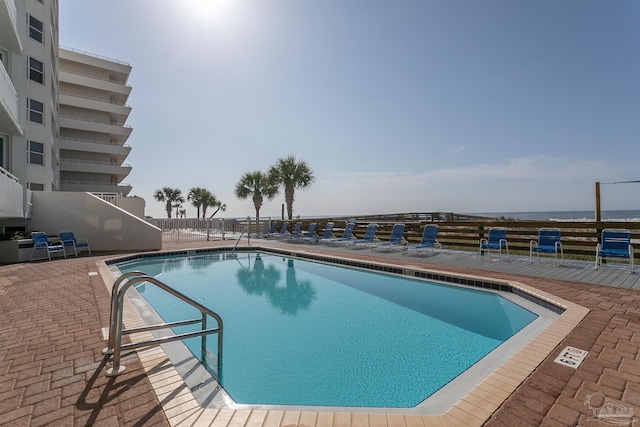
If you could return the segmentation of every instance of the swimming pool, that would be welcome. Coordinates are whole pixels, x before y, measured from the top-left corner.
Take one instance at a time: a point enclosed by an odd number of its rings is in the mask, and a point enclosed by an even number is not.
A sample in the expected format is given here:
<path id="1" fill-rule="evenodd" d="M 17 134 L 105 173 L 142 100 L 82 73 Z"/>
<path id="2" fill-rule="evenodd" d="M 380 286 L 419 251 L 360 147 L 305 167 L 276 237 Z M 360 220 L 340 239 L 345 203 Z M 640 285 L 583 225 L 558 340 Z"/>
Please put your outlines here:
<path id="1" fill-rule="evenodd" d="M 342 268 L 265 253 L 245 253 L 231 257 L 221 252 L 199 256 L 146 259 L 119 264 L 121 271 L 142 270 L 192 297 L 220 314 L 225 322 L 225 341 L 223 385 L 235 401 L 239 403 L 318 406 L 406 408 L 416 406 L 535 319 L 536 315 L 497 294 L 350 268 Z M 138 289 L 167 322 L 183 316 L 181 305 L 175 303 L 163 304 L 152 287 Z M 203 289 L 213 290 L 213 294 L 203 294 Z M 208 277 L 213 273 L 216 281 Z"/>

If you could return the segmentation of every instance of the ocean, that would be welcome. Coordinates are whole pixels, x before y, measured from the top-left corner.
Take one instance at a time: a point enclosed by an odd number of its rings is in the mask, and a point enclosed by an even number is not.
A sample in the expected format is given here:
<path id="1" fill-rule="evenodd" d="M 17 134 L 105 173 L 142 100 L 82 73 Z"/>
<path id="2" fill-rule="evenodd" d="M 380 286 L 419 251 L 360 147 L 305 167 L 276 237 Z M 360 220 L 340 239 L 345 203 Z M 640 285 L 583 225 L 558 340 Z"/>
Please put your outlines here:
<path id="1" fill-rule="evenodd" d="M 522 220 L 540 220 L 563 221 L 595 221 L 595 216 L 594 211 L 542 211 L 538 212 L 496 212 L 468 213 L 472 215 L 486 216 L 500 218 L 512 218 Z M 640 221 L 640 210 L 603 210 L 601 213 L 601 219 L 604 221 Z"/>

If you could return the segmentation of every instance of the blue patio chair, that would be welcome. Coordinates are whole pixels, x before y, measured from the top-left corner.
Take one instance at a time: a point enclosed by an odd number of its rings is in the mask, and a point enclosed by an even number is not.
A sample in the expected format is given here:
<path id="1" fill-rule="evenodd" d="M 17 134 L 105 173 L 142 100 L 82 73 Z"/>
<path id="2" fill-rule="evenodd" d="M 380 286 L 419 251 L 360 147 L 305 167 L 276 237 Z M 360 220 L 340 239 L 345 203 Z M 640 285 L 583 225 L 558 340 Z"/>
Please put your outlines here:
<path id="1" fill-rule="evenodd" d="M 507 259 L 509 259 L 509 252 L 507 238 L 507 233 L 506 228 L 500 227 L 492 227 L 488 229 L 488 234 L 487 238 L 481 238 L 479 248 L 479 257 L 485 252 L 495 251 L 502 255 L 502 248 L 505 248 L 507 256 Z"/>
<path id="2" fill-rule="evenodd" d="M 281 227 L 280 231 L 278 232 L 272 233 L 265 236 L 267 238 L 274 238 L 283 237 L 286 235 L 288 228 L 289 224 L 288 222 L 284 222 Z"/>
<path id="3" fill-rule="evenodd" d="M 371 242 L 373 243 L 368 244 L 372 251 L 379 250 L 390 250 L 401 249 L 406 243 L 403 237 L 405 226 L 405 224 L 394 224 L 389 240 L 387 241 Z"/>
<path id="4" fill-rule="evenodd" d="M 341 237 L 331 237 L 323 238 L 319 239 L 319 243 L 330 245 L 340 244 L 342 242 L 350 240 L 352 237 L 353 231 L 355 227 L 355 223 L 349 222 L 345 227 L 343 233 Z"/>
<path id="5" fill-rule="evenodd" d="M 429 248 L 434 255 L 435 251 L 441 249 L 441 245 L 436 239 L 439 229 L 438 225 L 425 225 L 420 243 L 406 245 L 404 248 L 403 254 L 409 254 L 413 252 L 418 253 L 423 252 L 424 254 Z"/>
<path id="6" fill-rule="evenodd" d="M 555 258 L 555 263 L 557 266 L 558 256 L 558 252 L 561 255 L 562 263 L 564 263 L 563 250 L 561 240 L 561 230 L 557 228 L 541 228 L 538 232 L 538 237 L 537 241 L 533 240 L 530 241 L 530 263 L 532 263 L 532 256 L 535 252 L 539 260 L 539 253 L 553 253 Z"/>
<path id="7" fill-rule="evenodd" d="M 373 242 L 375 238 L 375 234 L 377 230 L 378 224 L 369 224 L 362 239 L 355 239 L 342 241 L 341 244 L 347 245 L 353 248 L 367 247 L 367 245 Z"/>
<path id="8" fill-rule="evenodd" d="M 50 242 L 45 232 L 32 232 L 31 236 L 33 243 L 33 247 L 30 258 L 30 261 L 32 261 L 35 253 L 38 250 L 42 250 L 46 251 L 47 256 L 50 261 L 51 259 L 51 254 L 62 254 L 66 258 L 65 248 L 61 242 Z"/>
<path id="9" fill-rule="evenodd" d="M 67 248 L 71 248 L 76 257 L 78 257 L 78 251 L 86 250 L 91 254 L 89 243 L 87 238 L 76 239 L 73 232 L 69 230 L 64 230 L 59 232 L 61 242 L 65 249 L 65 256 Z"/>
<path id="10" fill-rule="evenodd" d="M 629 230 L 623 229 L 603 229 L 601 236 L 601 240 L 596 249 L 596 254 L 595 269 L 597 270 L 602 263 L 602 259 L 611 258 L 625 258 L 629 260 L 630 272 L 633 273 L 634 269 L 634 254 L 633 247 L 631 244 L 631 234 Z"/>

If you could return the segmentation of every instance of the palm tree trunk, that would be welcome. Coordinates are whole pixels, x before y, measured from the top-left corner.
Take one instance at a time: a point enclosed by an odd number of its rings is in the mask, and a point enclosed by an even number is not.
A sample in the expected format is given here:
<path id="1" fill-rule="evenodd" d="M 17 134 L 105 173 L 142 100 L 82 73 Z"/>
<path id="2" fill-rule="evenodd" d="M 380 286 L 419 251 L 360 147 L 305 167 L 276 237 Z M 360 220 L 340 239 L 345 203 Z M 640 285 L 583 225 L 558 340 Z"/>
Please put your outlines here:
<path id="1" fill-rule="evenodd" d="M 286 186 L 285 189 L 285 200 L 287 207 L 287 212 L 289 221 L 290 220 L 292 220 L 293 212 L 294 193 L 294 189 L 293 186 Z"/>

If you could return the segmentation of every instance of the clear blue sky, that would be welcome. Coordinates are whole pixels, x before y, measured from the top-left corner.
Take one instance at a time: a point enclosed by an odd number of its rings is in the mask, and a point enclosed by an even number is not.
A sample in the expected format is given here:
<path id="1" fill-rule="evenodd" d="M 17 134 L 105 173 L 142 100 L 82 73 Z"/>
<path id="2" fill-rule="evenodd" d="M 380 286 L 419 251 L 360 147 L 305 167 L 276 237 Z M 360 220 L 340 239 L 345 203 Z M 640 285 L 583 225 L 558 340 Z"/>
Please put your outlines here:
<path id="1" fill-rule="evenodd" d="M 133 186 L 132 194 L 145 198 L 147 214 L 165 218 L 164 205 L 151 197 L 156 189 L 167 186 L 181 189 L 185 197 L 191 187 L 206 187 L 229 207 L 224 216 L 254 216 L 253 202 L 235 198 L 233 190 L 244 171 L 267 170 L 278 158 L 293 155 L 311 165 L 317 182 L 307 190 L 295 192 L 294 215 L 339 215 L 419 211 L 500 212 L 593 209 L 593 182 L 640 180 L 640 0 L 60 0 L 60 44 L 128 62 L 132 65 L 129 125 L 135 128 L 128 142 L 133 148 L 127 161 L 134 169 L 125 181 Z M 640 184 L 602 186 L 602 209 L 640 209 Z M 260 215 L 279 217 L 283 194 L 264 204 Z M 188 216 L 195 216 L 195 208 L 185 202 Z"/>

